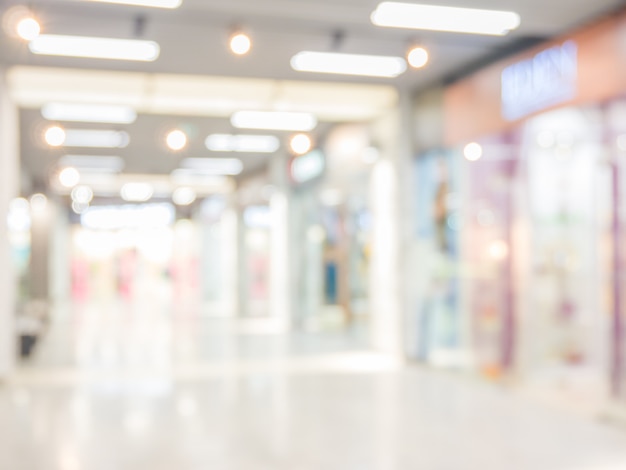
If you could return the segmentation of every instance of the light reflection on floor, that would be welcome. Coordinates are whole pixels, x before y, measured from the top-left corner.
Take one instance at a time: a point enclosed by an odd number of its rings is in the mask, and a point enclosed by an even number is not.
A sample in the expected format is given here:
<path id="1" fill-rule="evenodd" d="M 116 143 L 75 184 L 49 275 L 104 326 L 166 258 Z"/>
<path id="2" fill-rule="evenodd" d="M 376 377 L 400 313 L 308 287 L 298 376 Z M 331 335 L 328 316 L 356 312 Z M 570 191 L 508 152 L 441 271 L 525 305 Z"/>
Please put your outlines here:
<path id="1" fill-rule="evenodd" d="M 523 398 L 520 394 L 475 380 L 408 367 L 369 349 L 361 331 L 284 335 L 253 332 L 247 324 L 186 312 L 171 314 L 166 309 L 131 313 L 97 307 L 89 313 L 73 313 L 57 319 L 34 359 L 22 369 L 13 382 L 0 389 L 0 470 L 198 470 L 202 469 L 253 470 L 626 470 L 626 431 Z"/>

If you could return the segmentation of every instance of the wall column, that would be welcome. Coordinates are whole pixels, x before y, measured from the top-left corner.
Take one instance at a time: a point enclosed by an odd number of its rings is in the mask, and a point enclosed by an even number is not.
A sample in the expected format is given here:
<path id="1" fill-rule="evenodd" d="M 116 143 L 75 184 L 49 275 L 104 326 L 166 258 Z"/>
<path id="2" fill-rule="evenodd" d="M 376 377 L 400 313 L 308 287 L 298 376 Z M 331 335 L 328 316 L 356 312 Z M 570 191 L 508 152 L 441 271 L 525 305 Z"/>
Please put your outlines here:
<path id="1" fill-rule="evenodd" d="M 4 70 L 0 69 L 0 267 L 0 380 L 7 378 L 12 372 L 15 366 L 16 352 L 15 310 L 16 292 L 16 284 L 8 233 L 7 218 L 10 201 L 18 195 L 19 164 L 18 110 L 11 101 L 8 94 Z"/>

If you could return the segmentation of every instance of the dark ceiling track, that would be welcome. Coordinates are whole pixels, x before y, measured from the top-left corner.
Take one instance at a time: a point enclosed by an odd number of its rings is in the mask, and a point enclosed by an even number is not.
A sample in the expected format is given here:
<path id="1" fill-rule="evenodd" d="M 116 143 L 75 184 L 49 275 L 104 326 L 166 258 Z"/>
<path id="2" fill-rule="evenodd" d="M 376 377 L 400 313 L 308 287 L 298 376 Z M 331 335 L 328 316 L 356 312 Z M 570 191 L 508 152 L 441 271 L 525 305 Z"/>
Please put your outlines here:
<path id="1" fill-rule="evenodd" d="M 528 36 L 519 38 L 508 44 L 492 51 L 486 55 L 447 75 L 442 81 L 443 85 L 447 86 L 459 81 L 492 64 L 511 56 L 525 51 L 549 40 L 550 38 L 546 36 Z"/>

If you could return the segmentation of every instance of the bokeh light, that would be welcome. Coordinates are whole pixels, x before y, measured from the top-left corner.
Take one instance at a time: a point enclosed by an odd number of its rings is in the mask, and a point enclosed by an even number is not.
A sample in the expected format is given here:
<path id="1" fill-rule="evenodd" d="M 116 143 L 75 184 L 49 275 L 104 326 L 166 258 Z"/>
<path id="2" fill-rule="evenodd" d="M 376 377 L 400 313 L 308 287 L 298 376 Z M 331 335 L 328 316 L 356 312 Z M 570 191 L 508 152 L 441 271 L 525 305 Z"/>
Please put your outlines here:
<path id="1" fill-rule="evenodd" d="M 237 55 L 245 55 L 250 51 L 251 47 L 251 41 L 248 35 L 241 33 L 237 33 L 232 36 L 230 40 L 230 48 L 233 53 Z"/>

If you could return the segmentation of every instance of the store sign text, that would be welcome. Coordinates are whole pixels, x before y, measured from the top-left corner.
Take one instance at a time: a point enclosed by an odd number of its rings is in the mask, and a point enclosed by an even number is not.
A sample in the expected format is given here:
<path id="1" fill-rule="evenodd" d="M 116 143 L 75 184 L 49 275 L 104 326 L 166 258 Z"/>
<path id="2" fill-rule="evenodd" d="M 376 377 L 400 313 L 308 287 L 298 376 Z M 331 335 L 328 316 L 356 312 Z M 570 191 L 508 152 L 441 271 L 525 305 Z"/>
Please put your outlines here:
<path id="1" fill-rule="evenodd" d="M 578 67 L 578 48 L 575 42 L 568 41 L 561 45 L 550 48 L 539 53 L 530 59 L 519 62 L 508 67 L 502 72 L 501 83 L 502 114 L 504 118 L 511 121 L 516 120 L 538 111 L 575 98 L 577 91 Z"/>

